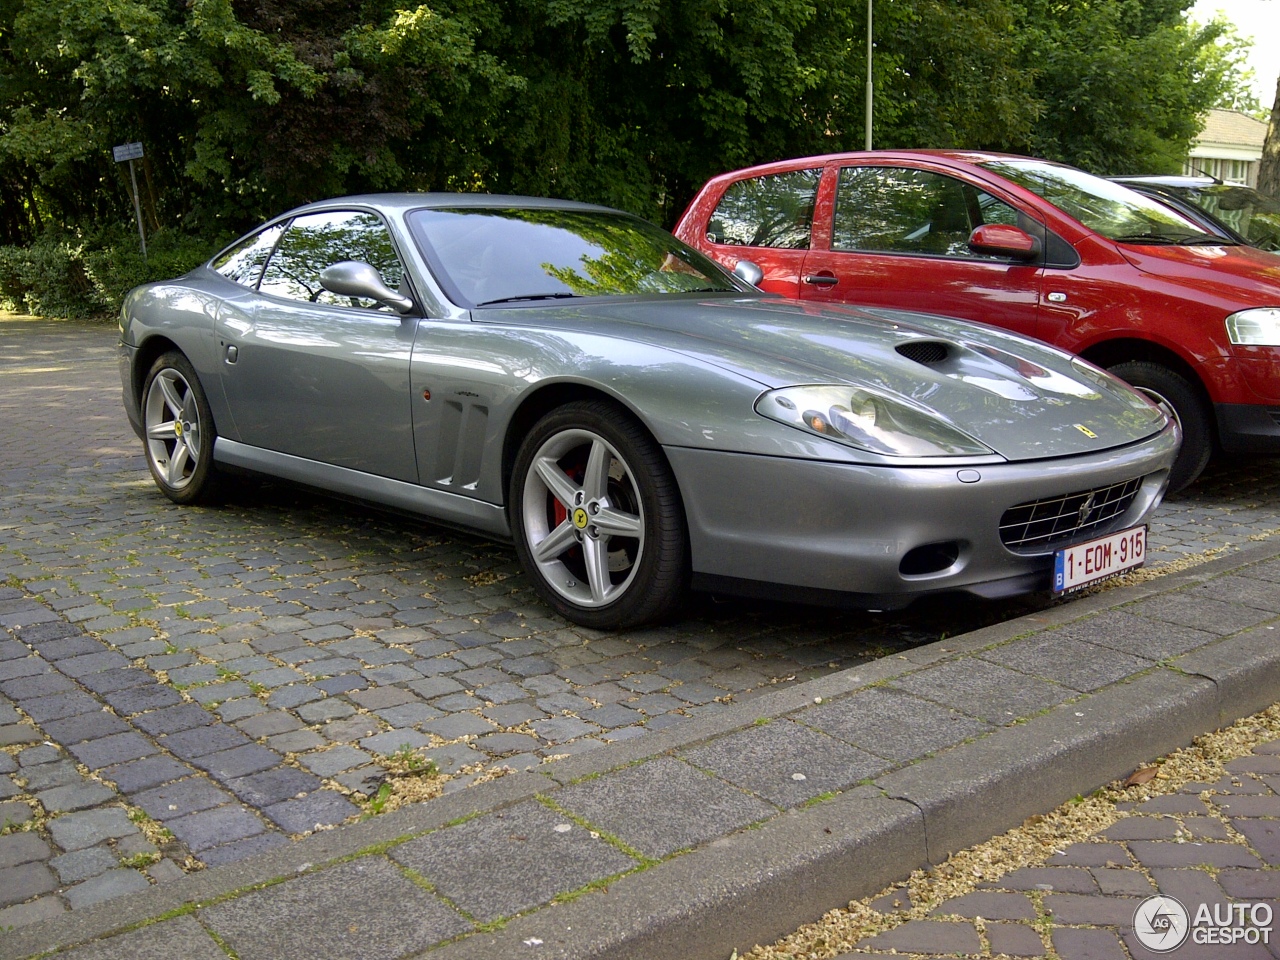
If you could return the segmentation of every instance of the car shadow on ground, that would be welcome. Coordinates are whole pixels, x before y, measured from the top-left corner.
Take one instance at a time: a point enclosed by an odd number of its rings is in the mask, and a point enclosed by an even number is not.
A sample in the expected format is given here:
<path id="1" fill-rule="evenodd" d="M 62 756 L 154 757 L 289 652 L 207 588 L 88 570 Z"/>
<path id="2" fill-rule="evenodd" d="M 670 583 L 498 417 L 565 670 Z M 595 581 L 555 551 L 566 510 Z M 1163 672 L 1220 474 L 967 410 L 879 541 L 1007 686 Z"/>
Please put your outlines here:
<path id="1" fill-rule="evenodd" d="M 858 662 L 1014 618 L 1059 603 L 1047 593 L 993 601 L 959 593 L 923 597 L 902 610 L 874 612 L 850 606 L 840 607 L 694 591 L 689 594 L 678 616 L 658 626 L 609 634 L 647 640 L 656 632 L 675 635 L 730 631 L 743 640 L 756 636 L 792 636 L 798 644 L 857 639 L 865 648 L 855 657 Z M 236 475 L 221 500 L 221 508 L 238 513 L 258 525 L 276 523 L 286 540 L 293 527 L 302 530 L 324 529 L 339 538 L 358 535 L 371 562 L 428 554 L 447 544 L 471 557 L 473 563 L 490 565 L 463 575 L 474 582 L 500 576 L 522 603 L 538 608 L 541 616 L 593 637 L 601 633 L 575 627 L 559 618 L 537 598 L 510 544 L 439 525 L 427 520 L 265 478 Z"/>

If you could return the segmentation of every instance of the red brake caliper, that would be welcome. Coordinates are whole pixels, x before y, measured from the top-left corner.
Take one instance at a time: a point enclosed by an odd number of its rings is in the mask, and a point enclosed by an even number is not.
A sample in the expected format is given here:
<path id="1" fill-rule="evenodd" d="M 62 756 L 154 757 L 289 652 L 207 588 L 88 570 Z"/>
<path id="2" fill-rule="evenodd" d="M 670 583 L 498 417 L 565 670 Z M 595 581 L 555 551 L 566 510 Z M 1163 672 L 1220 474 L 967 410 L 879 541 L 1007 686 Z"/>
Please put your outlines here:
<path id="1" fill-rule="evenodd" d="M 562 468 L 568 477 L 580 486 L 585 476 L 586 457 L 580 454 L 574 454 L 576 460 L 568 464 L 562 464 Z M 553 522 L 551 528 L 555 529 L 569 517 L 568 505 L 562 504 L 553 493 L 551 500 Z M 581 548 L 575 544 L 567 553 L 575 555 L 580 552 Z"/>

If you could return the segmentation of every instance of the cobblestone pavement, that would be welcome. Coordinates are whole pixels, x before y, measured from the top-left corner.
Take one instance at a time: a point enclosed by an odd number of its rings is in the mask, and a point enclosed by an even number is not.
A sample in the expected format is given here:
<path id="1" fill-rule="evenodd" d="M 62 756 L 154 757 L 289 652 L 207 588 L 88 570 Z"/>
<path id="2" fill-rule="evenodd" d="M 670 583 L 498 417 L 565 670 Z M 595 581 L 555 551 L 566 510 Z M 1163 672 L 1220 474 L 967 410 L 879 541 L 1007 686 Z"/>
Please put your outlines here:
<path id="1" fill-rule="evenodd" d="M 1134 933 L 1135 911 L 1154 893 L 1176 898 L 1189 915 L 1189 937 L 1178 947 L 1175 934 L 1161 953 L 1183 960 L 1247 960 L 1280 957 L 1280 834 L 1280 740 L 1258 746 L 1251 755 L 1227 762 L 1227 775 L 1215 783 L 1187 783 L 1179 793 L 1155 797 L 1140 804 L 1120 805 L 1132 813 L 1094 836 L 1054 854 L 1042 867 L 1022 868 L 981 886 L 980 890 L 942 903 L 932 913 L 940 919 L 914 920 L 866 940 L 836 960 L 892 955 L 916 957 L 998 956 L 1041 957 L 1051 952 L 1060 960 L 1143 960 L 1161 955 L 1144 948 Z M 904 908 L 905 893 L 886 896 L 882 913 Z M 1212 922 L 1195 925 L 1202 906 Z M 1217 932 L 1240 929 L 1233 942 Z"/>
<path id="2" fill-rule="evenodd" d="M 495 766 L 520 767 L 651 733 L 759 694 L 1035 609 L 1045 601 L 924 603 L 906 614 L 888 616 L 699 598 L 681 622 L 617 635 L 572 628 L 535 599 L 509 547 L 271 484 L 244 482 L 221 509 L 175 508 L 155 490 L 120 406 L 114 327 L 0 319 L 0 738 L 0 930 L 115 897 L 199 868 L 238 860 L 356 816 L 384 776 L 386 758 L 409 746 L 430 755 L 454 791 Z M 1215 464 L 1194 490 L 1168 504 L 1151 528 L 1152 564 L 1238 545 L 1280 524 L 1280 461 L 1254 459 Z"/>

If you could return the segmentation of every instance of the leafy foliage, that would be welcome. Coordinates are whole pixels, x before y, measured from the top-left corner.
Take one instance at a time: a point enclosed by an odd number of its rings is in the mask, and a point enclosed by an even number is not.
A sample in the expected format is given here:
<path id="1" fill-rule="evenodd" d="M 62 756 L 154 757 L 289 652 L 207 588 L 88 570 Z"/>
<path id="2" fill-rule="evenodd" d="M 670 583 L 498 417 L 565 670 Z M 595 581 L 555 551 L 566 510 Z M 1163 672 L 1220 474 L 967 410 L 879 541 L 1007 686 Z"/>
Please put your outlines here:
<path id="1" fill-rule="evenodd" d="M 101 310 L 114 313 L 126 292 L 141 283 L 175 277 L 187 272 L 205 261 L 222 245 L 200 237 L 192 237 L 167 227 L 149 235 L 147 242 L 148 255 L 144 259 L 137 243 L 136 233 L 127 229 L 107 230 L 92 237 L 92 243 L 86 243 L 81 252 L 85 272 Z"/>
<path id="2" fill-rule="evenodd" d="M 308 199 L 353 192 L 409 189 L 530 193 L 604 202 L 670 225 L 704 179 L 723 170 L 763 160 L 860 147 L 863 139 L 866 8 L 865 0 L 761 0 L 745 6 L 725 0 L 444 0 L 416 5 L 402 0 L 0 0 L 0 243 L 38 247 L 51 276 L 58 249 L 104 250 L 104 227 L 132 220 L 128 170 L 112 161 L 111 146 L 139 140 L 147 152 L 137 169 L 146 228 L 211 239 L 236 234 L 268 215 Z M 1205 109 L 1230 93 L 1240 53 L 1223 23 L 1193 29 L 1184 19 L 1189 0 L 875 0 L 875 144 L 882 147 L 985 147 L 1064 159 L 1102 173 L 1165 170 L 1181 156 Z"/>
<path id="3" fill-rule="evenodd" d="M 1224 96 L 1239 57 L 1236 46 L 1216 44 L 1229 30 L 1222 20 L 1195 29 L 1183 19 L 1187 0 L 1116 0 L 1100 3 L 1075 3 L 1058 0 L 1024 0 L 1024 15 L 1019 25 L 1028 36 L 1028 70 L 1034 70 L 1036 97 L 1043 109 L 1031 134 L 1010 144 L 1017 151 L 1067 161 L 1099 174 L 1177 172 L 1189 141 L 1199 132 L 1205 111 Z"/>
<path id="4" fill-rule="evenodd" d="M 0 246 L 0 304 L 9 309 L 47 315 L 77 317 L 90 315 L 100 308 L 80 257 L 81 250 L 74 238 L 50 233 L 28 247 L 14 246 Z"/>
<path id="5" fill-rule="evenodd" d="M 137 235 L 126 228 L 91 233 L 86 240 L 64 231 L 51 230 L 29 245 L 0 246 L 0 308 L 52 316 L 85 317 L 114 312 L 126 291 L 141 283 L 181 275 L 207 259 L 218 247 L 204 239 L 189 237 L 171 229 L 163 229 L 148 237 L 148 257 L 144 259 L 138 246 Z"/>

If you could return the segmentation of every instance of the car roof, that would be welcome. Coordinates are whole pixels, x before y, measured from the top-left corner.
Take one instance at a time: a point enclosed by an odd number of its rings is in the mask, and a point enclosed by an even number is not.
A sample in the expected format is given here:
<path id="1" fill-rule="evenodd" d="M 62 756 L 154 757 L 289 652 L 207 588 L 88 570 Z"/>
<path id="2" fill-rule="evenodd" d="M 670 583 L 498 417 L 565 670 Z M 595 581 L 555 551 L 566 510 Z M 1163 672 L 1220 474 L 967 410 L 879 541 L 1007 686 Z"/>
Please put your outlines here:
<path id="1" fill-rule="evenodd" d="M 559 209 L 618 213 L 613 208 L 573 201 L 512 195 L 430 192 L 403 192 L 350 195 L 312 202 L 287 211 L 283 216 L 294 216 L 305 213 L 358 206 L 372 207 L 387 211 L 393 210 L 404 212 L 416 209 L 520 207 L 534 209 Z"/>
<path id="2" fill-rule="evenodd" d="M 764 164 L 758 164 L 719 174 L 707 183 L 716 183 L 774 173 L 784 173 L 809 166 L 823 166 L 855 160 L 912 161 L 944 161 L 948 163 L 980 165 L 995 160 L 1031 160 L 1037 163 L 1065 166 L 1054 160 L 1044 160 L 1018 154 L 1006 154 L 993 150 L 856 150 L 830 154 L 793 157 Z"/>
<path id="3" fill-rule="evenodd" d="M 1127 184 L 1142 184 L 1154 186 L 1181 187 L 1205 187 L 1225 185 L 1223 181 L 1207 176 L 1173 175 L 1135 175 L 1133 176 L 1120 176 L 1109 178 L 1117 182 Z"/>
<path id="4" fill-rule="evenodd" d="M 714 178 L 729 177 L 737 178 L 744 174 L 758 174 L 797 168 L 805 166 L 816 166 L 856 160 L 917 161 L 941 160 L 976 165 L 997 160 L 1035 160 L 1027 156 L 993 151 L 954 149 L 915 149 L 909 150 L 887 149 L 881 150 L 843 152 L 786 159 L 739 169 Z M 1036 162 L 1049 163 L 1057 165 L 1055 161 L 1037 160 Z"/>

